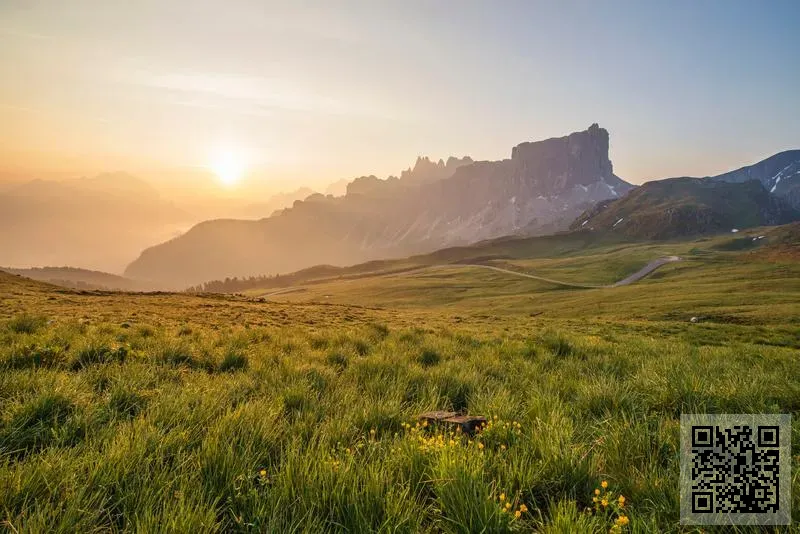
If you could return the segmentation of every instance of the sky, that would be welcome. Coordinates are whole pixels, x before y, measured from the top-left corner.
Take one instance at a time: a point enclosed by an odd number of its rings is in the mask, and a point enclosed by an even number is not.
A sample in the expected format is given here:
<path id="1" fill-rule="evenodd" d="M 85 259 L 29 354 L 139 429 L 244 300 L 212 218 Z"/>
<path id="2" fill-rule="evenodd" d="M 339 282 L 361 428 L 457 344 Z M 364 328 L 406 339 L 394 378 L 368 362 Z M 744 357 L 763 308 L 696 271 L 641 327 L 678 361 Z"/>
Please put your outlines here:
<path id="1" fill-rule="evenodd" d="M 0 176 L 84 175 L 124 169 L 159 183 L 191 186 L 195 171 L 243 174 L 270 187 L 283 190 L 369 174 L 396 175 L 422 154 L 434 158 L 469 155 L 476 159 L 505 159 L 517 143 L 564 135 L 597 122 L 611 133 L 611 157 L 617 175 L 633 183 L 673 176 L 715 174 L 755 162 L 779 151 L 800 147 L 799 1 L 534 1 L 304 1 L 105 0 L 4 0 L 0 1 L 0 155 Z"/>

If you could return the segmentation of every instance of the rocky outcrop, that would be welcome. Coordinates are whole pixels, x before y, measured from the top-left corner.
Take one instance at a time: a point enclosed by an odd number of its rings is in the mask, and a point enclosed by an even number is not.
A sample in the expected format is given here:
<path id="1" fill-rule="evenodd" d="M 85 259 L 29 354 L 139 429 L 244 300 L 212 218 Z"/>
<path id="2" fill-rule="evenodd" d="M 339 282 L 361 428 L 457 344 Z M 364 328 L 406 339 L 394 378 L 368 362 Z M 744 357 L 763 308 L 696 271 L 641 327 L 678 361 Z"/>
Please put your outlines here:
<path id="1" fill-rule="evenodd" d="M 320 198 L 299 202 L 272 217 L 258 221 L 210 221 L 197 226 L 183 236 L 147 250 L 125 271 L 128 276 L 156 280 L 184 288 L 210 279 L 291 272 L 317 264 L 349 264 L 375 259 L 419 253 L 511 234 L 534 235 L 565 229 L 581 211 L 601 200 L 619 197 L 633 187 L 614 175 L 608 155 L 609 133 L 595 124 L 585 131 L 534 143 L 523 143 L 513 148 L 510 160 L 473 162 L 469 157 L 434 161 L 419 157 L 412 169 L 384 180 L 371 176 L 357 178 L 348 184 L 346 196 Z"/>
<path id="2" fill-rule="evenodd" d="M 441 159 L 436 163 L 432 161 L 426 156 L 419 156 L 413 168 L 409 168 L 401 173 L 400 178 L 405 184 L 417 184 L 428 183 L 447 178 L 453 175 L 456 170 L 460 167 L 473 163 L 473 159 L 468 156 L 461 158 L 449 157 L 446 162 Z"/>
<path id="3" fill-rule="evenodd" d="M 623 185 L 617 183 L 613 174 L 612 164 L 608 157 L 609 143 L 609 133 L 593 123 L 586 131 L 574 133 L 566 137 L 549 139 L 544 141 L 522 143 L 512 149 L 512 160 L 520 174 L 526 182 L 543 194 L 558 194 L 578 185 L 589 186 L 595 184 L 598 179 L 607 180 L 613 185 Z"/>

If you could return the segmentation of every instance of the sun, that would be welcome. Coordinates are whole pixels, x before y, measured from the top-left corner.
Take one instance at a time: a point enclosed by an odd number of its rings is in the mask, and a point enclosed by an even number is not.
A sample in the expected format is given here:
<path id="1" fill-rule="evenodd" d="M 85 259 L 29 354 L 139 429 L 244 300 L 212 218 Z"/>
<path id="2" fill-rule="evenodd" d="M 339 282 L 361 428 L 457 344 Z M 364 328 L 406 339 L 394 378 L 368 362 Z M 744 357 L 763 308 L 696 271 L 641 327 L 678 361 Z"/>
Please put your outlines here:
<path id="1" fill-rule="evenodd" d="M 210 167 L 221 183 L 226 186 L 232 186 L 240 181 L 246 169 L 246 162 L 241 154 L 229 149 L 219 151 L 213 156 Z"/>

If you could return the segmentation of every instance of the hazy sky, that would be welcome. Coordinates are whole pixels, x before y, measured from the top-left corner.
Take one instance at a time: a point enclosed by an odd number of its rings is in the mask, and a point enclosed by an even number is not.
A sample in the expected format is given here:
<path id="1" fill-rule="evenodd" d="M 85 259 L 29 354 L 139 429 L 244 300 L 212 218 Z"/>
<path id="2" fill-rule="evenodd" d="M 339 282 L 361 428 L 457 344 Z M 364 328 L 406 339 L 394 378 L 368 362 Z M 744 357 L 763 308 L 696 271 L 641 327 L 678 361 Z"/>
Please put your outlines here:
<path id="1" fill-rule="evenodd" d="M 283 188 L 291 183 L 320 183 L 372 173 L 382 176 L 399 172 L 421 154 L 439 157 L 470 155 L 478 159 L 509 158 L 511 146 L 523 141 L 563 135 L 597 122 L 611 132 L 611 155 L 617 175 L 636 183 L 668 176 L 713 174 L 753 162 L 781 150 L 800 147 L 800 1 L 554 1 L 297 1 L 105 0 L 69 1 L 1 0 L 0 13 L 0 171 L 33 174 L 49 171 L 84 173 L 124 169 L 167 181 L 181 169 L 200 168 L 227 156 Z"/>

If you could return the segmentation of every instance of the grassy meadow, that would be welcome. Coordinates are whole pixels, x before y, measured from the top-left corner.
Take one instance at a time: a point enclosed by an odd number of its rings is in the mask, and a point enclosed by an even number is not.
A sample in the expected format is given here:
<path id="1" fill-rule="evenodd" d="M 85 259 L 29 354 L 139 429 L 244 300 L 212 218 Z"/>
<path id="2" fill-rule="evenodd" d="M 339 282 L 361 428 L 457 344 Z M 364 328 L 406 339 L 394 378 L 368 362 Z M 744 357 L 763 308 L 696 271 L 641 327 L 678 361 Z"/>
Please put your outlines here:
<path id="1" fill-rule="evenodd" d="M 663 244 L 610 244 L 580 252 L 573 249 L 492 259 L 495 264 L 574 282 L 611 283 L 661 255 L 678 254 L 686 258 L 631 286 L 588 290 L 563 287 L 461 264 L 349 279 L 316 280 L 279 294 L 268 288 L 243 295 L 141 294 L 68 290 L 0 273 L 0 527 L 10 532 L 698 532 L 699 528 L 679 526 L 679 422 L 681 413 L 791 413 L 793 417 L 793 507 L 796 525 L 800 510 L 800 265 L 792 254 L 760 254 L 725 237 Z M 488 416 L 490 425 L 473 437 L 417 423 L 417 414 L 438 408 Z"/>

